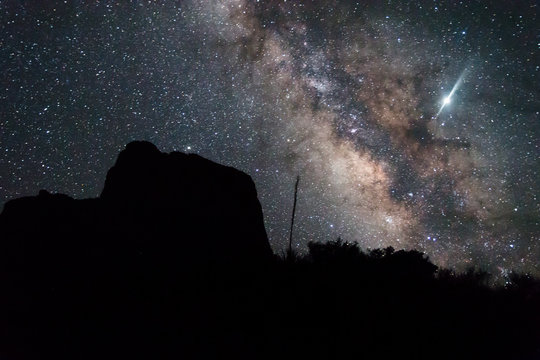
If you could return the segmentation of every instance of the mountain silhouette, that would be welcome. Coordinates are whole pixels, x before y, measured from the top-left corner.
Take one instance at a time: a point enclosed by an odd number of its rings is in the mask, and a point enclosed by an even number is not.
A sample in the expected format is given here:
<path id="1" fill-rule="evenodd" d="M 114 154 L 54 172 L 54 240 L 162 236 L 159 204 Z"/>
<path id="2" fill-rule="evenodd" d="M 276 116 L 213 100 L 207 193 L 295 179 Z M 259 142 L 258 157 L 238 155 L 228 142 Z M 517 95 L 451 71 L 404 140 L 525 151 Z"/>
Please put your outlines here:
<path id="1" fill-rule="evenodd" d="M 3 239 L 2 246 L 8 246 L 9 259 L 3 259 L 8 262 L 27 256 L 46 257 L 57 264 L 73 261 L 80 261 L 79 257 L 96 256 L 101 257 L 138 256 L 150 253 L 159 256 L 174 258 L 176 262 L 257 262 L 270 259 L 272 254 L 264 226 L 262 211 L 252 179 L 241 171 L 214 163 L 197 155 L 174 152 L 169 154 L 161 153 L 151 142 L 137 141 L 128 144 L 119 155 L 115 165 L 109 170 L 101 196 L 95 199 L 76 200 L 64 195 L 49 193 L 43 190 L 37 196 L 13 200 L 7 203 L 0 217 L 0 227 Z"/>
<path id="2" fill-rule="evenodd" d="M 155 327 L 156 315 L 146 307 L 159 306 L 159 319 L 174 318 L 178 310 L 195 334 L 200 322 L 195 308 L 211 306 L 215 294 L 206 289 L 224 278 L 232 278 L 249 285 L 255 280 L 256 269 L 272 262 L 274 258 L 265 230 L 262 211 L 252 179 L 241 171 L 212 162 L 197 155 L 176 152 L 162 153 L 151 142 L 137 141 L 128 144 L 108 173 L 102 193 L 98 198 L 78 200 L 62 194 L 54 194 L 42 189 L 38 195 L 13 200 L 6 203 L 0 217 L 0 289 L 4 295 L 1 299 L 0 356 L 19 358 L 40 358 L 47 354 L 57 354 L 65 342 L 70 349 L 68 357 L 91 357 L 91 352 L 81 350 L 93 342 L 95 349 L 123 348 L 120 344 L 138 338 L 140 344 L 151 342 L 146 330 Z M 107 343 L 107 337 L 116 337 L 117 344 Z M 97 350 L 95 356 L 103 357 L 103 353 Z"/>

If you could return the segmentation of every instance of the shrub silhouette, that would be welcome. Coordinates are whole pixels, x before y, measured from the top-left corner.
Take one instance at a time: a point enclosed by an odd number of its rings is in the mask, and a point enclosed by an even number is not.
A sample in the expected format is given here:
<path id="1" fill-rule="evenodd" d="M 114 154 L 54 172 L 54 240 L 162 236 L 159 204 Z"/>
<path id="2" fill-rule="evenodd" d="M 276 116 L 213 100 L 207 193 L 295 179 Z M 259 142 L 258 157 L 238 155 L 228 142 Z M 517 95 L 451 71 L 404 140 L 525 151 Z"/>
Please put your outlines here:
<path id="1" fill-rule="evenodd" d="M 366 255 L 360 250 L 357 243 L 344 242 L 339 238 L 335 241 L 331 241 L 326 243 L 308 242 L 309 256 L 313 262 L 321 264 L 349 264 L 360 263 L 366 259 Z"/>

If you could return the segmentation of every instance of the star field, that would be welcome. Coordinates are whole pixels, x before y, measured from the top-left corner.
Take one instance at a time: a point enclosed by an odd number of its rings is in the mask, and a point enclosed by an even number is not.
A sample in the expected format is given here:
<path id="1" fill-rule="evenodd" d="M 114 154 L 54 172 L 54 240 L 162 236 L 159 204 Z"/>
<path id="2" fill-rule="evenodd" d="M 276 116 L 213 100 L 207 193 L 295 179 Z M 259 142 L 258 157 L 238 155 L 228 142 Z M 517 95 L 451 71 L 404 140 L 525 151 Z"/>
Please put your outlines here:
<path id="1" fill-rule="evenodd" d="M 256 183 L 271 243 L 277 252 L 286 247 L 296 174 L 301 176 L 294 239 L 300 252 L 309 240 L 330 241 L 340 236 L 366 247 L 414 248 L 426 252 L 436 264 L 461 269 L 473 265 L 501 275 L 513 269 L 540 275 L 539 128 L 540 103 L 537 6 L 535 1 L 428 1 L 400 2 L 211 0 L 166 2 L 60 1 L 0 2 L 0 204 L 43 188 L 81 198 L 98 196 L 106 173 L 125 143 L 139 138 L 151 141 L 163 151 L 193 152 L 249 173 Z"/>

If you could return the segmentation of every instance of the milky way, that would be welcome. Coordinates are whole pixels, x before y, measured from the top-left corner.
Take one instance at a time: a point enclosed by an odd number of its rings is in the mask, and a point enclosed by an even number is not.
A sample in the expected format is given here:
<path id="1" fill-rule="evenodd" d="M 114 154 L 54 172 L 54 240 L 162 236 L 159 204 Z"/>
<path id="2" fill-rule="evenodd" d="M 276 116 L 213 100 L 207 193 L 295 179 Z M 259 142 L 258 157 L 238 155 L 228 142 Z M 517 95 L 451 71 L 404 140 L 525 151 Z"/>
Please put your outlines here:
<path id="1" fill-rule="evenodd" d="M 540 106 L 537 7 L 534 1 L 508 2 L 369 1 L 356 3 L 351 1 L 225 1 L 127 2 L 62 1 L 1 3 L 0 62 L 2 68 L 0 95 L 0 203 L 44 188 L 81 198 L 99 195 L 108 168 L 124 145 L 135 138 L 153 141 L 161 150 L 193 152 L 247 172 L 256 182 L 271 242 L 277 252 L 287 243 L 295 176 L 301 177 L 294 239 L 300 252 L 310 240 L 326 241 L 341 237 L 367 247 L 413 248 L 426 252 L 436 264 L 461 269 L 474 265 L 502 275 L 512 269 L 540 274 L 539 123 Z"/>

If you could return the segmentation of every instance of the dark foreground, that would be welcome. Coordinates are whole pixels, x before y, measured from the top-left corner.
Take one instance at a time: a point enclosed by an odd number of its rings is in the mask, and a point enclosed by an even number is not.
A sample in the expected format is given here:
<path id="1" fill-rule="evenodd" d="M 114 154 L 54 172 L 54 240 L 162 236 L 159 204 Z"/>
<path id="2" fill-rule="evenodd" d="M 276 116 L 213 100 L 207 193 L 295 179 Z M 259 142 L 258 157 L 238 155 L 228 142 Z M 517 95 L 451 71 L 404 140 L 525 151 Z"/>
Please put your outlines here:
<path id="1" fill-rule="evenodd" d="M 23 284 L 4 284 L 2 315 L 1 351 L 3 359 L 95 359 L 99 358 L 218 359 L 228 356 L 256 359 L 303 358 L 332 359 L 369 359 L 388 358 L 411 359 L 539 359 L 540 294 L 538 282 L 524 276 L 515 278 L 512 285 L 499 289 L 483 286 L 483 275 L 474 273 L 458 276 L 443 272 L 436 279 L 435 268 L 417 252 L 374 251 L 366 255 L 347 243 L 311 244 L 311 256 L 290 261 L 280 260 L 260 266 L 254 264 L 249 268 L 210 266 L 185 268 L 180 265 L 140 263 L 121 266 L 114 273 L 97 271 L 84 278 L 70 276 L 70 269 L 54 276 L 46 271 Z"/>
<path id="2" fill-rule="evenodd" d="M 540 359 L 540 282 L 527 276 L 513 275 L 505 288 L 488 287 L 486 275 L 474 271 L 460 276 L 436 268 L 420 252 L 386 249 L 363 252 L 355 245 L 341 242 L 312 243 L 306 256 L 279 259 L 271 253 L 254 184 L 246 174 L 193 155 L 160 153 L 150 142 L 129 143 L 108 175 L 100 198 L 81 200 L 42 191 L 38 196 L 19 199 L 7 203 L 0 217 L 0 359 L 220 359 L 232 356 L 239 359 Z"/>

